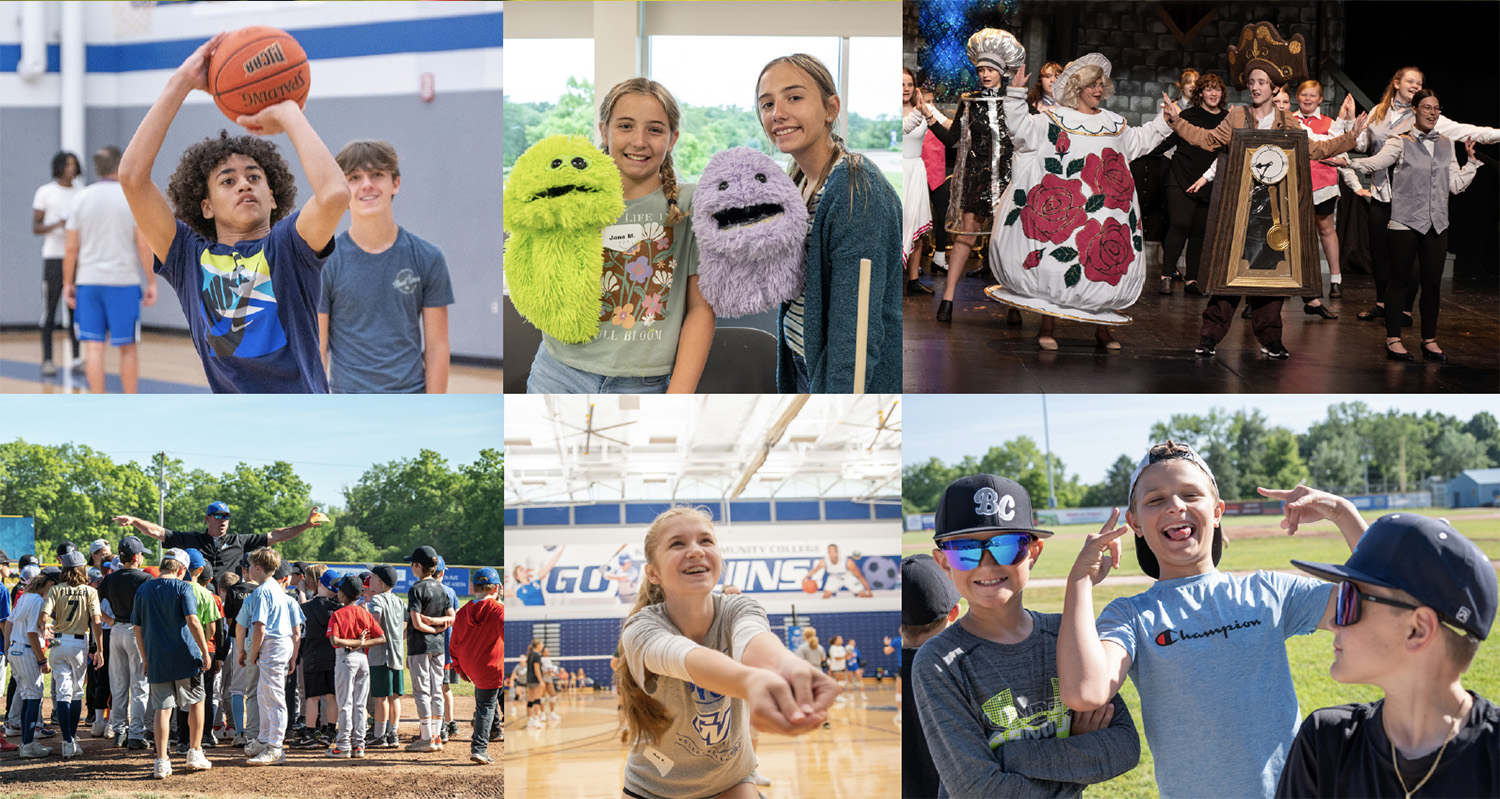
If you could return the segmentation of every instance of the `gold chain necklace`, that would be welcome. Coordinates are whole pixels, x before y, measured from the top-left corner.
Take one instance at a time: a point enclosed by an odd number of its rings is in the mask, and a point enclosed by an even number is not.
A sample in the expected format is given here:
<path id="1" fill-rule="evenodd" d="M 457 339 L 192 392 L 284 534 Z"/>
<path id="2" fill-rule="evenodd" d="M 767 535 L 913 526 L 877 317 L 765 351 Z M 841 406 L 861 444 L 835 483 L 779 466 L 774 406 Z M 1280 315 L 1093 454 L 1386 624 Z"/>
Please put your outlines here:
<path id="1" fill-rule="evenodd" d="M 1448 744 L 1455 738 L 1463 723 L 1464 714 L 1460 714 L 1453 730 L 1449 735 L 1440 749 L 1432 765 L 1422 779 L 1412 789 L 1407 789 L 1398 762 L 1393 740 L 1388 736 L 1388 742 L 1391 748 L 1392 764 L 1406 799 L 1410 799 L 1431 777 L 1434 773 Z"/>

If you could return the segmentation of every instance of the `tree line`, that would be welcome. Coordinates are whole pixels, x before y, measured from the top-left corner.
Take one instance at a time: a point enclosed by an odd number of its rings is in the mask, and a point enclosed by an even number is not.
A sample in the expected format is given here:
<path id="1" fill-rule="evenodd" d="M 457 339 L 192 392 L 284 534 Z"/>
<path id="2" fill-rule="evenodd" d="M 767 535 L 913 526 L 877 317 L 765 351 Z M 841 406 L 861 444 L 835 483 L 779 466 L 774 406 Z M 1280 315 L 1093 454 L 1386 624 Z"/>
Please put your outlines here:
<path id="1" fill-rule="evenodd" d="M 1377 413 L 1362 401 L 1330 405 L 1326 417 L 1299 434 L 1284 427 L 1271 425 L 1261 411 L 1212 409 L 1206 414 L 1176 414 L 1150 427 L 1149 443 L 1170 439 L 1191 445 L 1212 468 L 1223 499 L 1257 499 L 1256 486 L 1290 487 L 1304 480 L 1310 485 L 1341 494 L 1416 490 L 1429 484 L 1431 478 L 1450 479 L 1465 470 L 1500 465 L 1500 423 L 1487 411 L 1466 420 L 1431 411 L 1421 414 L 1391 410 Z M 903 508 L 906 513 L 933 512 L 948 482 L 968 474 L 993 472 L 1023 484 L 1037 509 L 1047 507 L 1048 479 L 1046 455 L 1032 438 L 1023 436 L 990 449 L 982 456 L 966 456 L 951 465 L 935 458 L 903 468 Z M 1088 484 L 1071 475 L 1056 454 L 1052 459 L 1052 488 L 1059 507 L 1094 507 L 1126 504 L 1130 477 L 1143 451 L 1118 455 L 1100 483 Z"/>
<path id="2" fill-rule="evenodd" d="M 501 565 L 503 548 L 503 454 L 497 449 L 482 449 L 474 462 L 453 466 L 439 453 L 423 449 L 415 457 L 371 465 L 341 498 L 315 498 L 291 462 L 279 461 L 258 467 L 241 463 L 220 474 L 189 468 L 179 459 L 170 457 L 120 463 L 82 444 L 40 445 L 17 439 L 0 445 L 0 514 L 35 517 L 36 551 L 47 561 L 60 543 L 70 541 L 86 551 L 89 542 L 100 537 L 116 544 L 128 531 L 112 522 L 112 516 L 127 515 L 158 521 L 158 475 L 167 486 L 163 512 L 165 526 L 171 530 L 202 531 L 206 506 L 213 501 L 225 501 L 233 511 L 230 533 L 259 534 L 304 522 L 311 507 L 319 504 L 333 523 L 313 528 L 277 547 L 284 556 L 295 560 L 345 562 L 402 562 L 418 545 L 432 545 L 452 565 Z"/>
<path id="3" fill-rule="evenodd" d="M 681 105 L 682 118 L 679 138 L 672 155 L 679 178 L 685 182 L 694 182 L 714 153 L 734 147 L 750 147 L 777 157 L 766 137 L 754 112 L 730 105 L 714 107 Z M 508 95 L 503 98 L 504 142 L 504 169 L 509 170 L 520 155 L 534 143 L 550 135 L 582 135 L 593 141 L 598 137 L 594 125 L 593 86 L 590 81 L 569 77 L 564 95 L 555 103 L 513 103 Z M 899 139 L 892 136 L 898 132 L 899 120 L 892 116 L 869 118 L 850 113 L 847 145 L 854 150 L 894 150 L 899 148 Z"/>

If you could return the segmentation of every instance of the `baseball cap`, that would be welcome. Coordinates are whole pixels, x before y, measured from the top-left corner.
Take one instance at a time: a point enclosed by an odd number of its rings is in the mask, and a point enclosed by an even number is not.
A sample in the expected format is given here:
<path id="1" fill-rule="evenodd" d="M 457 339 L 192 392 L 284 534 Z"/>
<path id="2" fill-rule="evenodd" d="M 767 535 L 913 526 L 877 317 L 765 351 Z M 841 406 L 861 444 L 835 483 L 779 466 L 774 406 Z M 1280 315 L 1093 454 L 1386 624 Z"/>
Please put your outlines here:
<path id="1" fill-rule="evenodd" d="M 174 560 L 182 564 L 186 567 L 190 564 L 190 557 L 183 549 L 177 548 L 166 549 L 162 554 L 161 559 L 162 564 L 169 559 Z"/>
<path id="2" fill-rule="evenodd" d="M 228 505 L 221 501 L 215 501 L 208 506 L 205 512 L 206 516 L 215 513 L 231 513 Z"/>
<path id="3" fill-rule="evenodd" d="M 0 550 L 0 565 L 10 565 L 11 563 L 10 559 L 8 555 L 4 550 Z"/>
<path id="4" fill-rule="evenodd" d="M 39 561 L 36 555 L 32 554 L 23 554 L 19 559 L 17 566 L 20 568 L 24 568 L 29 565 L 39 565 Z"/>
<path id="5" fill-rule="evenodd" d="M 342 582 L 343 574 L 331 569 L 327 569 L 320 578 L 320 584 L 325 588 L 331 591 L 337 591 L 339 583 Z"/>
<path id="6" fill-rule="evenodd" d="M 59 559 L 60 566 L 64 568 L 82 566 L 86 564 L 86 560 L 83 553 L 76 550 L 64 552 Z"/>
<path id="7" fill-rule="evenodd" d="M 296 574 L 301 575 L 306 573 L 307 563 L 303 562 L 292 562 L 290 570 L 292 574 Z"/>
<path id="8" fill-rule="evenodd" d="M 992 474 L 979 474 L 958 478 L 945 488 L 936 513 L 934 540 L 939 541 L 967 534 L 987 532 L 1026 532 L 1049 538 L 1053 533 L 1034 528 L 1031 500 L 1024 487 L 1012 480 Z"/>
<path id="9" fill-rule="evenodd" d="M 188 567 L 190 571 L 200 569 L 206 567 L 206 561 L 201 551 L 195 548 L 185 550 L 188 558 Z"/>
<path id="10" fill-rule="evenodd" d="M 292 564 L 287 561 L 282 561 L 274 573 L 273 578 L 279 581 L 288 577 L 292 574 Z"/>
<path id="11" fill-rule="evenodd" d="M 87 572 L 88 580 L 91 583 L 102 581 L 104 574 L 97 568 L 90 567 Z"/>
<path id="12" fill-rule="evenodd" d="M 41 571 L 41 567 L 36 564 L 31 564 L 21 567 L 19 574 L 19 578 L 22 584 L 28 583 L 38 575 Z"/>
<path id="13" fill-rule="evenodd" d="M 119 555 L 128 557 L 144 553 L 145 549 L 139 538 L 135 536 L 127 536 L 121 539 L 119 546 Z"/>
<path id="14" fill-rule="evenodd" d="M 395 587 L 399 580 L 397 571 L 393 566 L 385 564 L 380 564 L 371 569 L 371 574 L 378 578 L 388 586 Z"/>
<path id="15" fill-rule="evenodd" d="M 64 541 L 58 545 L 55 551 L 57 556 L 60 558 L 65 553 L 77 550 L 77 546 L 73 543 L 69 541 Z"/>
<path id="16" fill-rule="evenodd" d="M 330 589 L 351 597 L 356 597 L 362 592 L 364 587 L 360 580 L 355 576 L 351 574 L 344 576 L 338 580 L 336 587 L 330 587 Z"/>
<path id="17" fill-rule="evenodd" d="M 119 556 L 115 556 L 108 565 L 111 571 L 118 571 L 122 569 L 122 565 Z"/>
<path id="18" fill-rule="evenodd" d="M 484 567 L 475 572 L 472 581 L 473 586 L 477 587 L 494 585 L 499 583 L 500 579 L 498 572 L 494 568 Z"/>
<path id="19" fill-rule="evenodd" d="M 438 555 L 433 547 L 424 545 L 417 548 L 406 561 L 409 563 L 418 563 L 429 569 L 434 568 L 438 561 Z"/>
<path id="20" fill-rule="evenodd" d="M 444 558 L 440 556 L 436 557 L 436 564 L 433 571 L 441 572 L 446 570 L 446 564 Z"/>
<path id="21" fill-rule="evenodd" d="M 1181 459 L 1194 463 L 1208 476 L 1217 494 L 1217 482 L 1210 468 L 1204 459 L 1189 447 L 1179 444 L 1182 450 L 1155 456 L 1149 451 L 1138 463 L 1131 476 L 1127 502 L 1133 501 L 1135 486 L 1140 476 L 1149 466 L 1165 461 Z M 1143 572 L 1153 578 L 1160 578 L 1160 565 L 1143 536 L 1137 536 L 1134 543 L 1137 561 Z M 1221 558 L 1224 538 L 1221 525 L 1216 524 L 1213 532 L 1212 551 L 1212 563 L 1217 566 Z M 1165 443 L 1172 444 L 1176 443 L 1169 440 Z"/>
<path id="22" fill-rule="evenodd" d="M 90 556 L 102 549 L 106 549 L 110 548 L 109 542 L 102 538 L 93 541 L 90 546 L 89 551 Z"/>
<path id="23" fill-rule="evenodd" d="M 55 580 L 60 579 L 61 575 L 61 570 L 55 566 L 47 566 L 40 570 L 40 574 L 47 576 Z"/>
<path id="24" fill-rule="evenodd" d="M 1345 565 L 1292 560 L 1293 565 L 1322 579 L 1331 581 L 1352 580 L 1405 591 L 1450 623 L 1482 640 L 1488 636 L 1497 610 L 1497 577 L 1488 557 L 1474 543 L 1443 521 L 1411 513 L 1395 513 L 1382 516 L 1369 526 Z"/>
<path id="25" fill-rule="evenodd" d="M 929 624 L 948 614 L 960 599 L 958 592 L 931 555 L 923 553 L 905 557 L 901 562 L 902 584 L 902 600 L 901 624 L 907 626 L 921 626 Z"/>

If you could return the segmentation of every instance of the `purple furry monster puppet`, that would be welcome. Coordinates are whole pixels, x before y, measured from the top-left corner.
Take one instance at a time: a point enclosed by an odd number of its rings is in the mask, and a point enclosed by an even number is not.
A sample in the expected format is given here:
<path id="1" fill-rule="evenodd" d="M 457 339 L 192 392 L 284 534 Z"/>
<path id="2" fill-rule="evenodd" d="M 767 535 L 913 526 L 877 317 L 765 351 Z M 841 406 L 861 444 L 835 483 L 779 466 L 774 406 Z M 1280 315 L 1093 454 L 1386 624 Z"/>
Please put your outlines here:
<path id="1" fill-rule="evenodd" d="M 803 291 L 808 213 L 795 183 L 771 158 L 758 150 L 741 147 L 719 152 L 712 157 L 701 176 L 693 198 L 693 227 L 699 246 L 698 288 L 718 317 L 736 317 L 768 311 L 796 297 Z"/>

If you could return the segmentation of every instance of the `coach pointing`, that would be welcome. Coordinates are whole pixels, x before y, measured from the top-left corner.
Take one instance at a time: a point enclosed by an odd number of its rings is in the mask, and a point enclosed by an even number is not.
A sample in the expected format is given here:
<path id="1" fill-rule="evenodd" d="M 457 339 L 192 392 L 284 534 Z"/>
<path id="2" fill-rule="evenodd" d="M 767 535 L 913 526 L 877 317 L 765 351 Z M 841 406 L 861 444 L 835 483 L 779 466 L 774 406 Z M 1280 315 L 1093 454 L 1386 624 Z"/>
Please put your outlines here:
<path id="1" fill-rule="evenodd" d="M 161 542 L 165 548 L 198 549 L 211 563 L 215 575 L 233 571 L 239 567 L 244 555 L 262 547 L 272 546 L 294 538 L 309 529 L 319 525 L 313 521 L 316 509 L 309 512 L 307 521 L 298 525 L 276 529 L 268 534 L 228 534 L 231 512 L 224 502 L 215 501 L 208 506 L 205 517 L 206 530 L 202 532 L 184 532 L 172 531 L 146 520 L 130 516 L 117 516 L 113 519 L 117 524 L 133 526 L 143 534 Z"/>

